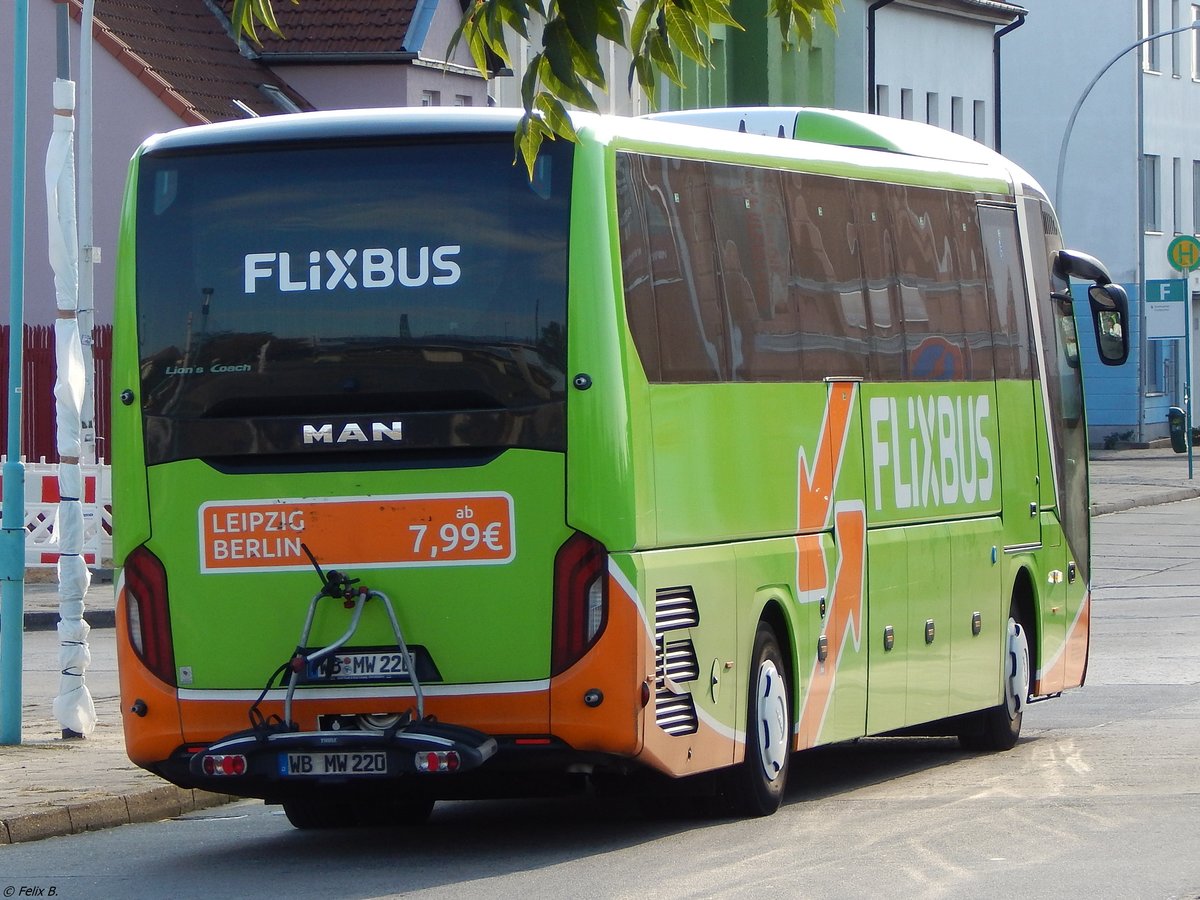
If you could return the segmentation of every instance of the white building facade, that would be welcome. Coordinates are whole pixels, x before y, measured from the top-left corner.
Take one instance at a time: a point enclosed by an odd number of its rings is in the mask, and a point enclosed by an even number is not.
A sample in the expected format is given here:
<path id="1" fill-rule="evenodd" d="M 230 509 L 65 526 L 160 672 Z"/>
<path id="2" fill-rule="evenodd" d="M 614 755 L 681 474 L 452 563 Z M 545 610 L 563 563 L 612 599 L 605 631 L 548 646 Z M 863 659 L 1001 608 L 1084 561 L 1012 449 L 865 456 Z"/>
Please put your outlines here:
<path id="1" fill-rule="evenodd" d="M 1177 236 L 1196 234 L 1200 224 L 1200 32 L 1188 30 L 1139 44 L 1145 37 L 1188 26 L 1200 19 L 1198 0 L 1054 0 L 1033 5 L 1027 25 L 1012 35 L 1007 45 L 1003 75 L 1004 152 L 1032 173 L 1055 199 L 1066 243 L 1099 257 L 1130 294 L 1133 350 L 1129 364 L 1117 370 L 1088 365 L 1088 415 L 1093 443 L 1111 439 L 1145 441 L 1167 435 L 1167 408 L 1184 404 L 1183 296 L 1200 291 L 1200 277 L 1192 275 L 1188 287 L 1168 259 L 1168 247 Z M 1063 153 L 1065 129 L 1076 105 L 1079 111 Z M 1099 74 L 1099 79 L 1084 99 L 1084 91 Z M 1077 27 L 1087 21 L 1086 40 Z"/>
<path id="2" fill-rule="evenodd" d="M 997 62 L 1008 53 L 1009 35 L 1022 25 L 1026 12 L 1024 6 L 995 0 L 846 0 L 838 16 L 839 25 L 836 45 L 834 107 L 861 110 L 937 125 L 997 148 Z"/>

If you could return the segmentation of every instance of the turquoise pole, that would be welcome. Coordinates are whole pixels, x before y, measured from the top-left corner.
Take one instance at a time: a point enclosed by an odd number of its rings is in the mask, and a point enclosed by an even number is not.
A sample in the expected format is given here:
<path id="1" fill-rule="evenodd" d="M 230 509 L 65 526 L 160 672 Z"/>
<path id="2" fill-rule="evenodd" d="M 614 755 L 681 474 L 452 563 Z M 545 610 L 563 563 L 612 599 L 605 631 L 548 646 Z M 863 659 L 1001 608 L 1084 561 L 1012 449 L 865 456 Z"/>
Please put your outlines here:
<path id="1" fill-rule="evenodd" d="M 28 0 L 15 0 L 13 39 L 13 126 L 10 279 L 10 340 L 6 458 L 3 468 L 3 502 L 0 535 L 0 657 L 0 745 L 20 744 L 21 740 L 24 557 L 26 532 L 24 518 L 24 468 L 20 460 L 24 282 L 28 18 Z"/>

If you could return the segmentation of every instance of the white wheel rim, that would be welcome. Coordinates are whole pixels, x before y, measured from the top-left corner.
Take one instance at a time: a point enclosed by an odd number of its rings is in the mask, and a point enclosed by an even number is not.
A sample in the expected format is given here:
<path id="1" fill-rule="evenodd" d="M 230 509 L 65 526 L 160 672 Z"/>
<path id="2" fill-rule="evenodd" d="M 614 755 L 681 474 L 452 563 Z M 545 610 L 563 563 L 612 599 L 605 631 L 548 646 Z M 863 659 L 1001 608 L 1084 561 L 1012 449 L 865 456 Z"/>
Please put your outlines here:
<path id="1" fill-rule="evenodd" d="M 1014 718 L 1023 711 L 1029 693 L 1031 677 L 1030 672 L 1030 658 L 1027 637 L 1024 629 L 1015 620 L 1009 619 L 1009 636 L 1007 650 L 1008 655 L 1007 666 L 1007 676 L 1005 680 L 1005 695 L 1010 718 Z"/>
<path id="2" fill-rule="evenodd" d="M 786 690 L 782 675 L 771 660 L 765 660 L 759 668 L 757 691 L 757 721 L 755 725 L 758 732 L 758 750 L 763 772 L 769 781 L 774 781 L 782 775 L 788 752 L 789 716 Z"/>

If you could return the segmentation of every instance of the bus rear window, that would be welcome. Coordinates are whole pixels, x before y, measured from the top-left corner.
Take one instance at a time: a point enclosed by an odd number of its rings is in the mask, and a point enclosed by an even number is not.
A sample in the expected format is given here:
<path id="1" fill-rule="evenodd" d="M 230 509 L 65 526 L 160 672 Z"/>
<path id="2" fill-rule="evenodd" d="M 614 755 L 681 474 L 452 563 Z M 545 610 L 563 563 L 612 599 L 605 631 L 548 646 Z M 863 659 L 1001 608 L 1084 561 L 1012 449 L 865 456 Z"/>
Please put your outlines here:
<path id="1" fill-rule="evenodd" d="M 532 182 L 513 159 L 511 138 L 503 134 L 487 139 L 283 146 L 147 156 L 141 161 L 138 206 L 137 304 L 144 415 L 162 421 L 370 415 L 382 419 L 408 413 L 527 410 L 562 403 L 564 395 L 567 231 L 571 148 L 547 145 Z M 557 442 L 543 433 L 533 443 Z"/>

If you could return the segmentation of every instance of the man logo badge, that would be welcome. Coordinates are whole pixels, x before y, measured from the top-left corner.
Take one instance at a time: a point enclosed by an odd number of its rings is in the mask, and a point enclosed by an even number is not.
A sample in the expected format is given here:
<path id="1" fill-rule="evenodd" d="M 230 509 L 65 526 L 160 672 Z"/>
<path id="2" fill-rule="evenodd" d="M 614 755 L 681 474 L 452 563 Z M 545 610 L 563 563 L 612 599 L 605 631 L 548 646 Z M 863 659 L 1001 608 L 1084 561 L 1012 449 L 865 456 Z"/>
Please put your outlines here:
<path id="1" fill-rule="evenodd" d="M 323 444 L 332 444 L 398 442 L 402 440 L 402 422 L 394 421 L 389 424 L 384 422 L 373 422 L 367 427 L 354 422 L 344 424 L 335 433 L 335 426 L 331 423 L 318 425 L 302 424 L 302 437 L 304 445 Z"/>

